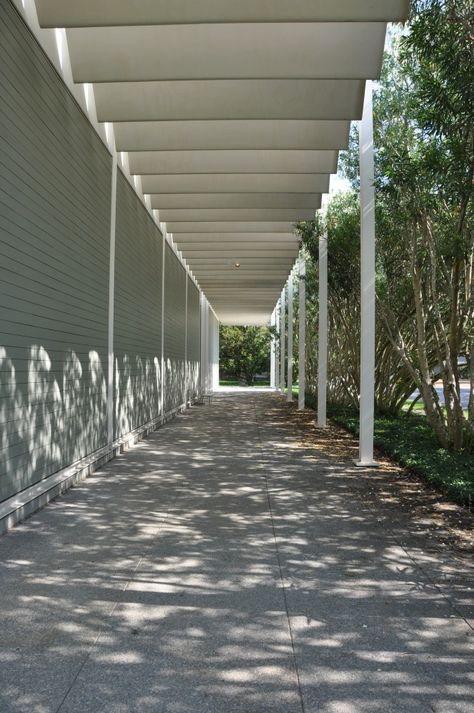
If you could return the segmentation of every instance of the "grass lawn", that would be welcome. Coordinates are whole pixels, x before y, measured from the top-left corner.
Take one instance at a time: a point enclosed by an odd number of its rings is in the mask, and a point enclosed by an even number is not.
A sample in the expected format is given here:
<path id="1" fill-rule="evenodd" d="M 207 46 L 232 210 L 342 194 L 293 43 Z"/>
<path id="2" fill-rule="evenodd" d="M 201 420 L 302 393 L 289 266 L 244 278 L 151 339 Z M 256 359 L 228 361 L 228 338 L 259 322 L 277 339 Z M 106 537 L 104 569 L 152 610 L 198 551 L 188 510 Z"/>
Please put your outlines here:
<path id="1" fill-rule="evenodd" d="M 374 424 L 374 441 L 377 448 L 383 453 L 422 478 L 457 502 L 466 505 L 470 508 L 474 507 L 474 453 L 465 451 L 460 453 L 443 449 L 438 444 L 426 420 L 419 415 L 413 414 L 409 416 L 403 415 L 396 417 L 376 416 Z M 359 418 L 357 413 L 345 411 L 328 406 L 328 415 L 332 421 L 357 435 L 359 428 Z M 309 407 L 315 408 L 317 399 L 307 394 L 306 402 Z"/>
<path id="2" fill-rule="evenodd" d="M 421 400 L 416 403 L 412 409 L 411 413 L 418 415 L 425 415 L 425 411 L 423 402 Z M 403 411 L 407 412 L 409 409 L 412 402 L 409 398 L 402 407 Z M 468 409 L 464 409 L 464 413 L 467 419 L 468 413 Z"/>
<path id="3" fill-rule="evenodd" d="M 226 387 L 233 386 L 238 387 L 244 385 L 238 380 L 220 380 L 219 385 L 222 386 Z M 263 380 L 264 381 L 259 381 L 253 384 L 253 387 L 267 386 L 271 385 L 269 381 Z"/>

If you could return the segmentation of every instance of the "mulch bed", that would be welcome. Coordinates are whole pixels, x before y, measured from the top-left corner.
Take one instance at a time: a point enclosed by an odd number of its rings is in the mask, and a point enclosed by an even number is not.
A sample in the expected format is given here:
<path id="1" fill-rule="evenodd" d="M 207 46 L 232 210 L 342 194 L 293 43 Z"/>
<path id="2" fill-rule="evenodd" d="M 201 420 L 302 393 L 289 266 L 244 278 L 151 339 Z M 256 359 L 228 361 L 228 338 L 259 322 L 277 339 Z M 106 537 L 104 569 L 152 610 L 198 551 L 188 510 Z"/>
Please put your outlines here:
<path id="1" fill-rule="evenodd" d="M 418 531 L 422 529 L 431 540 L 436 548 L 449 549 L 455 555 L 463 557 L 474 554 L 474 513 L 467 508 L 452 502 L 444 495 L 426 483 L 421 478 L 395 463 L 384 455 L 376 452 L 376 458 L 379 465 L 378 469 L 359 469 L 355 472 L 358 482 L 358 491 L 362 485 L 369 496 L 374 497 L 387 506 L 395 506 L 409 514 Z M 314 411 L 307 409 L 302 412 L 298 411 L 295 404 L 286 404 L 288 415 L 298 428 L 302 447 L 311 447 L 339 460 L 352 463 L 358 457 L 358 440 L 353 434 L 332 423 L 323 429 L 316 426 Z"/>

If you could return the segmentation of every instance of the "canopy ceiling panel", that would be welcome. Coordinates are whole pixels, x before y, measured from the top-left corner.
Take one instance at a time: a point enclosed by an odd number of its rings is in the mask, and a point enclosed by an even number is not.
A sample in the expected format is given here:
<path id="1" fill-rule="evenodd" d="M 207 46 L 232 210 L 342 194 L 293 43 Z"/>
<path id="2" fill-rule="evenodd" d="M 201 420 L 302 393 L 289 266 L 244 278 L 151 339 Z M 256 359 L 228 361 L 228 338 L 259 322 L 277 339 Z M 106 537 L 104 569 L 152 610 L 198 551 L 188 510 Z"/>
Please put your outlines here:
<path id="1" fill-rule="evenodd" d="M 130 153 L 129 160 L 130 171 L 135 174 L 185 174 L 196 173 L 201 174 L 212 173 L 334 173 L 337 169 L 338 151 L 308 150 L 207 150 L 205 151 L 173 151 L 139 152 Z"/>
<path id="2" fill-rule="evenodd" d="M 271 208 L 267 209 L 261 208 L 230 208 L 228 209 L 170 209 L 160 210 L 160 219 L 168 224 L 185 221 L 200 222 L 247 221 L 288 221 L 309 220 L 314 217 L 314 209 Z"/>
<path id="3" fill-rule="evenodd" d="M 320 22 L 343 21 L 363 22 L 368 21 L 403 21 L 407 15 L 407 0 L 290 0 L 209 0 L 119 0 L 81 0 L 77 2 L 66 2 L 62 0 L 36 0 L 40 21 L 44 27 L 75 27 L 131 25 L 254 22 L 270 23 L 277 22 Z"/>
<path id="4" fill-rule="evenodd" d="M 333 78 L 372 78 L 379 74 L 385 34 L 385 23 L 335 23 L 249 23 L 93 28 L 68 30 L 67 35 L 75 82 L 107 82 L 164 80 L 270 78 L 281 79 L 326 78 L 328 65 Z"/>
<path id="5" fill-rule="evenodd" d="M 178 194 L 153 194 L 152 199 L 152 207 L 161 210 L 181 208 L 185 209 L 220 208 L 308 208 L 314 209 L 320 207 L 321 195 L 314 193 L 212 193 Z"/>
<path id="6" fill-rule="evenodd" d="M 287 233 L 293 231 L 294 227 L 294 222 L 267 222 L 263 221 L 202 221 L 198 222 L 182 221 L 173 222 L 167 224 L 169 231 L 177 236 L 178 246 L 179 242 L 178 233 L 187 233 L 191 232 L 198 233 L 225 233 L 248 232 L 253 233 L 266 232 L 276 232 Z"/>
<path id="7" fill-rule="evenodd" d="M 154 81 L 101 83 L 94 85 L 98 117 L 100 121 L 194 120 L 261 119 L 299 119 L 346 120 L 361 118 L 364 88 L 364 81 L 359 79 L 340 79 L 336 80 L 318 79 L 238 79 L 230 80 Z"/>
<path id="8" fill-rule="evenodd" d="M 259 150 L 275 149 L 280 150 L 335 150 L 345 148 L 348 142 L 350 124 L 349 120 L 231 120 L 187 121 L 140 121 L 115 123 L 116 146 L 119 151 L 214 150 L 250 149 Z"/>
<path id="9" fill-rule="evenodd" d="M 253 262 L 253 259 L 258 260 L 264 259 L 271 263 L 276 260 L 284 260 L 289 256 L 294 257 L 294 250 L 290 247 L 286 247 L 279 249 L 276 248 L 272 249 L 271 257 L 269 257 L 268 250 L 255 250 L 252 246 L 248 247 L 240 246 L 224 249 L 215 246 L 212 250 L 205 251 L 198 248 L 194 249 L 186 248 L 182 248 L 182 253 L 185 258 L 194 258 L 196 265 L 203 263 L 212 264 L 230 259 L 233 264 L 240 261 L 243 257 L 247 258 Z"/>
<path id="10" fill-rule="evenodd" d="M 312 218 L 321 204 L 321 195 L 329 190 L 329 175 L 337 170 L 338 151 L 347 147 L 350 122 L 361 118 L 365 80 L 379 77 L 387 22 L 407 19 L 409 0 L 189 0 L 83 0 L 69 3 L 62 0 L 35 0 L 41 26 L 66 29 L 74 81 L 92 83 L 98 120 L 113 123 L 117 151 L 127 152 L 130 171 L 141 178 L 141 185 L 223 324 L 261 324 L 267 322 L 299 251 L 299 243 L 294 223 Z"/>
<path id="11" fill-rule="evenodd" d="M 260 193 L 287 193 L 291 192 L 316 193 L 326 193 L 329 189 L 329 174 L 240 174 L 198 174 L 158 175 L 154 176 L 144 175 L 142 179 L 142 189 L 147 194 L 170 193 L 194 193 L 198 192 L 223 193 L 246 193 L 251 192 Z"/>
<path id="12" fill-rule="evenodd" d="M 275 244 L 279 242 L 293 243 L 298 243 L 298 240 L 294 232 L 290 232 L 286 233 L 269 231 L 265 232 L 252 233 L 253 232 L 229 232 L 217 234 L 215 233 L 180 233 L 180 244 L 199 242 L 203 244 L 207 242 L 214 242 L 218 241 L 219 243 L 230 242 L 234 241 L 238 243 L 243 242 L 267 241 Z"/>

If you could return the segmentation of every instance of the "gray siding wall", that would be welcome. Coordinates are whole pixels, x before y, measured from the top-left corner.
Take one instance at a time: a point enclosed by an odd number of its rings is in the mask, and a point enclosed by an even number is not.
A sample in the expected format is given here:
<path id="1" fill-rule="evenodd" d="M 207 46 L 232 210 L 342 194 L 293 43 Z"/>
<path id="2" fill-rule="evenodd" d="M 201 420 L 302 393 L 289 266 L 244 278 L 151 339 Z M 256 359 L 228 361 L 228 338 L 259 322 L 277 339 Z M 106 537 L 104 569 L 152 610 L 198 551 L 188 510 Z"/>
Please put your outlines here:
<path id="1" fill-rule="evenodd" d="M 198 396 L 200 388 L 200 342 L 201 338 L 200 329 L 200 296 L 198 288 L 188 276 L 188 303 L 187 307 L 188 311 L 187 346 L 188 380 L 188 399 L 193 400 Z"/>
<path id="2" fill-rule="evenodd" d="M 110 218 L 111 157 L 10 2 L 0 0 L 0 445 L 0 501 L 106 444 L 106 399 L 108 275 Z"/>
<path id="3" fill-rule="evenodd" d="M 161 378 L 162 244 L 163 239 L 159 230 L 125 177 L 119 171 L 117 186 L 117 212 L 116 235 L 114 347 L 115 357 L 115 436 L 119 437 L 158 417 L 160 412 Z"/>
<path id="4" fill-rule="evenodd" d="M 165 381 L 165 413 L 183 404 L 184 400 L 185 374 L 185 331 L 186 309 L 186 272 L 170 246 L 166 243 L 165 250 L 165 283 L 164 320 L 164 359 Z"/>
<path id="5" fill-rule="evenodd" d="M 112 158 L 90 123 L 9 0 L 0 0 L 0 502 L 107 445 L 108 305 Z M 189 399 L 198 395 L 200 335 L 199 291 L 189 280 L 187 346 L 185 333 L 187 273 L 170 247 L 165 245 L 165 291 L 164 350 L 162 346 L 162 279 L 163 237 L 125 177 L 118 172 L 117 199 L 114 328 L 114 432 L 117 439 L 159 417 L 161 411 L 162 355 L 165 363 L 165 413 L 183 405 L 185 380 L 185 346 L 188 350 Z"/>

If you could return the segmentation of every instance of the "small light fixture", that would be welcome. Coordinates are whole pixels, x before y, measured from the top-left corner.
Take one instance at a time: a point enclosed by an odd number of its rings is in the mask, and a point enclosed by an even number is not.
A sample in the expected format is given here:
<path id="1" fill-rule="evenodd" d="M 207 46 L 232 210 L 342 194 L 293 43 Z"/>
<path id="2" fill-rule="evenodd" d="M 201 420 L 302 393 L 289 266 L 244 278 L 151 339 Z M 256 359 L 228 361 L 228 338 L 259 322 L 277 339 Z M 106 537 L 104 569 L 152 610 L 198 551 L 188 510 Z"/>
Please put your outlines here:
<path id="1" fill-rule="evenodd" d="M 240 268 L 240 263 L 238 262 L 236 262 L 235 265 L 236 268 Z"/>

